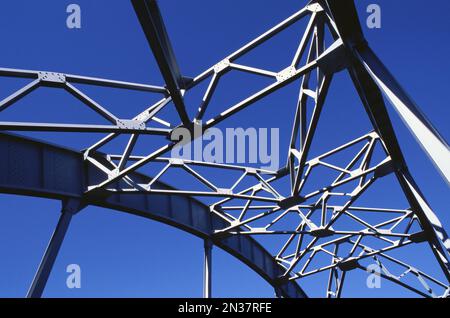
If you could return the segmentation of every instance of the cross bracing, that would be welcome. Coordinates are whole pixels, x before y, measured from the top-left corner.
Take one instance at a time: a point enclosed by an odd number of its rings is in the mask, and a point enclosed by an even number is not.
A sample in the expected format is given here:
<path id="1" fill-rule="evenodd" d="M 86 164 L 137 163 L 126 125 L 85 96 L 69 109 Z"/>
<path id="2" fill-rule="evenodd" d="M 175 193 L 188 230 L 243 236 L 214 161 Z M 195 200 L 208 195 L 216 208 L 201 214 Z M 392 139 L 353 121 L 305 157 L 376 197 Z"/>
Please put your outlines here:
<path id="1" fill-rule="evenodd" d="M 82 151 L 85 163 L 99 172 L 99 176 L 84 186 L 83 196 L 73 210 L 77 211 L 87 204 L 115 195 L 157 195 L 178 196 L 199 199 L 209 206 L 209 213 L 224 222 L 214 228 L 208 241 L 215 243 L 234 237 L 273 238 L 266 248 L 282 270 L 274 282 L 279 287 L 293 280 L 301 286 L 302 280 L 310 276 L 326 274 L 322 287 L 326 297 L 341 297 L 354 271 L 370 272 L 370 265 L 377 264 L 382 278 L 423 297 L 447 297 L 449 292 L 450 270 L 448 260 L 450 241 L 441 223 L 425 199 L 409 171 L 386 108 L 384 94 L 447 181 L 449 177 L 449 146 L 375 55 L 364 38 L 352 1 L 323 0 L 311 1 L 302 9 L 194 77 L 182 75 L 156 2 L 152 0 L 131 0 L 164 81 L 164 85 L 150 85 L 53 72 L 0 68 L 0 76 L 30 79 L 29 83 L 0 101 L 0 112 L 14 107 L 21 99 L 42 87 L 50 87 L 63 90 L 77 99 L 103 119 L 108 124 L 0 121 L 0 129 L 5 131 L 101 133 L 105 136 Z M 202 132 L 225 123 L 230 117 L 237 118 L 247 109 L 259 107 L 258 102 L 291 85 L 298 89 L 295 111 L 284 118 L 290 129 L 288 146 L 280 169 L 272 170 L 241 164 L 227 164 L 170 157 L 171 151 L 177 144 L 169 138 L 173 130 L 181 127 Z M 329 104 L 329 90 L 342 72 L 347 72 L 371 125 L 366 132 L 317 154 L 312 151 L 321 127 L 321 119 Z M 123 118 L 89 96 L 77 84 L 141 91 L 159 95 L 159 100 L 130 118 Z M 283 32 L 303 21 L 301 35 L 289 63 L 278 69 L 257 67 L 240 60 Z M 267 85 L 218 111 L 213 101 L 224 78 L 235 73 L 245 73 L 266 79 Z M 70 220 L 63 211 L 61 223 L 62 232 L 55 235 L 33 283 L 29 296 L 40 296 Z M 404 198 L 405 206 L 391 206 L 383 203 L 386 193 L 375 202 L 365 202 L 366 194 L 387 179 L 397 184 Z M 438 278 L 410 263 L 408 253 L 395 254 L 418 244 L 429 251 L 439 273 Z M 175 180 L 177 175 L 189 175 L 193 181 L 169 189 L 159 185 L 169 173 Z M 164 138 L 163 144 L 138 151 L 137 144 L 147 138 Z M 203 88 L 201 100 L 192 106 L 185 97 L 190 91 Z M 126 136 L 126 143 L 112 152 L 105 152 L 105 148 L 119 138 Z M 137 176 L 145 167 L 152 167 L 154 172 L 145 179 Z M 177 115 L 168 119 L 162 114 L 169 108 Z M 230 173 L 228 184 L 224 184 L 222 176 Z M 204 295 L 211 295 L 207 287 Z M 210 278 L 205 279 L 210 289 Z"/>

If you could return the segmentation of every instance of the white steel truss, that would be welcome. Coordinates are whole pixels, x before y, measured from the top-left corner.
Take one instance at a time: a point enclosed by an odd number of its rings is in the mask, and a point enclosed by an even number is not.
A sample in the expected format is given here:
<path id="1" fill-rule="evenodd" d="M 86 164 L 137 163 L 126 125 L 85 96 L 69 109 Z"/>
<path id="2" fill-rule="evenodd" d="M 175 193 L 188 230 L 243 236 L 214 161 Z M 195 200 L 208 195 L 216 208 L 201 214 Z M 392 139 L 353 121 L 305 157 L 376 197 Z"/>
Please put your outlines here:
<path id="1" fill-rule="evenodd" d="M 210 206 L 211 213 L 220 217 L 228 225 L 215 231 L 213 240 L 222 240 L 234 235 L 278 237 L 271 245 L 273 256 L 285 271 L 279 278 L 279 285 L 290 279 L 300 281 L 309 276 L 329 273 L 323 283 L 324 297 L 341 297 L 345 284 L 350 284 L 349 272 L 356 270 L 368 271 L 368 264 L 375 263 L 381 270 L 380 276 L 423 297 L 445 297 L 449 295 L 450 268 L 449 263 L 450 239 L 409 173 L 386 111 L 381 92 L 388 97 L 446 179 L 450 180 L 450 162 L 449 147 L 379 61 L 357 32 L 349 32 L 356 18 L 352 1 L 312 1 L 299 11 L 195 77 L 187 78 L 181 75 L 154 0 L 132 0 L 133 4 L 164 78 L 166 86 L 157 86 L 59 73 L 0 68 L 0 76 L 29 78 L 31 82 L 0 102 L 0 113 L 39 87 L 46 86 L 64 89 L 108 121 L 109 125 L 0 122 L 0 130 L 103 133 L 108 135 L 84 150 L 85 161 L 103 172 L 105 177 L 100 182 L 87 185 L 85 198 L 107 196 L 113 193 L 134 194 L 166 194 L 215 199 Z M 169 137 L 174 128 L 184 127 L 193 131 L 199 125 L 204 131 L 239 113 L 263 98 L 294 82 L 299 83 L 299 92 L 295 113 L 288 120 L 293 122 L 285 166 L 275 172 L 243 165 L 235 165 L 171 158 L 168 154 L 177 144 L 171 140 L 143 155 L 134 150 L 138 140 L 152 136 Z M 373 125 L 372 131 L 336 148 L 312 157 L 310 150 L 334 75 L 344 69 L 349 72 Z M 290 64 L 276 71 L 245 65 L 239 59 L 301 19 L 309 19 Z M 77 88 L 77 83 L 162 94 L 160 100 L 132 118 L 120 118 Z M 231 105 L 217 115 L 205 119 L 219 83 L 224 75 L 231 72 L 245 72 L 272 80 L 268 86 Z M 382 206 L 361 206 L 357 202 L 373 185 L 390 175 L 400 185 L 410 206 L 402 209 Z M 390 253 L 416 244 L 423 244 L 432 251 L 446 280 L 438 279 Z M 188 184 L 176 189 L 159 189 L 154 186 L 168 172 L 188 174 L 202 185 Z M 201 103 L 197 105 L 195 116 L 191 118 L 186 110 L 185 93 L 207 82 Z M 133 172 L 156 163 L 162 165 L 148 183 L 133 180 Z M 101 148 L 124 134 L 129 140 L 121 153 L 102 153 Z M 335 177 L 312 189 L 310 179 L 326 170 Z M 173 106 L 179 117 L 177 122 L 170 122 L 158 116 L 164 109 Z M 231 186 L 225 187 L 220 184 L 220 175 L 229 171 L 238 173 Z M 329 158 L 353 150 L 346 162 L 335 163 Z M 220 171 L 216 178 L 202 173 L 205 169 Z M 279 186 L 288 183 L 288 194 Z M 418 285 L 411 283 L 410 277 L 417 279 Z M 326 34 L 334 40 L 327 44 Z"/>

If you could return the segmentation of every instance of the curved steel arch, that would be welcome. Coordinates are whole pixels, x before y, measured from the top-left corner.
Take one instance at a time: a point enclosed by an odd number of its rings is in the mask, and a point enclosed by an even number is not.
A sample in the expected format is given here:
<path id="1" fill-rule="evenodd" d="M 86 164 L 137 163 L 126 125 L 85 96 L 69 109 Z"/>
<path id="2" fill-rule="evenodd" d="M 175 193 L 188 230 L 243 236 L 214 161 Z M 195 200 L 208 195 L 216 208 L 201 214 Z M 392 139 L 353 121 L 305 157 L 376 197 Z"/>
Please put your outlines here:
<path id="1" fill-rule="evenodd" d="M 215 229 L 220 229 L 225 226 L 225 222 L 210 212 L 209 208 L 195 199 L 174 195 L 166 195 L 150 194 L 143 196 L 116 194 L 103 199 L 98 197 L 85 200 L 82 205 L 93 205 L 118 210 L 161 222 L 175 227 L 204 239 L 211 240 L 214 244 L 240 260 L 261 276 L 283 296 L 293 298 L 306 297 L 306 293 L 293 280 L 281 285 L 277 279 L 283 270 L 271 255 L 254 238 L 233 236 L 220 240 L 216 240 L 213 235 Z M 40 141 L 11 134 L 0 133 L 0 153 L 5 154 L 4 159 L 0 161 L 0 192 L 4 193 L 49 198 L 65 201 L 70 200 L 82 200 L 87 182 L 102 178 L 99 171 L 86 163 L 83 159 L 83 154 L 79 152 Z M 143 174 L 135 173 L 134 177 L 139 180 L 146 181 L 151 179 Z M 174 189 L 158 181 L 156 187 L 162 189 Z"/>
<path id="2" fill-rule="evenodd" d="M 193 78 L 184 77 L 177 64 L 156 0 L 131 0 L 165 83 L 165 87 L 58 73 L 0 68 L 0 76 L 22 77 L 34 80 L 0 102 L 0 112 L 41 86 L 64 89 L 108 121 L 109 125 L 0 122 L 0 130 L 101 133 L 110 133 L 81 153 L 72 152 L 72 158 L 60 148 L 7 135 L 3 150 L 11 159 L 1 164 L 6 167 L 0 188 L 7 192 L 54 197 L 64 201 L 61 217 L 28 296 L 40 296 L 72 215 L 90 203 L 113 208 L 163 221 L 205 238 L 205 263 L 210 264 L 210 240 L 237 256 L 270 282 L 281 296 L 305 296 L 299 287 L 291 282 L 320 273 L 329 272 L 326 288 L 326 297 L 340 297 L 347 272 L 357 269 L 368 270 L 362 263 L 372 258 L 379 266 L 381 276 L 424 297 L 450 296 L 450 238 L 413 179 L 401 150 L 382 95 L 387 97 L 448 182 L 450 174 L 450 148 L 372 51 L 364 37 L 353 0 L 314 0 L 288 18 Z M 135 148 L 138 139 L 148 136 L 168 136 L 178 128 L 186 129 L 197 138 L 208 128 L 213 127 L 294 81 L 300 82 L 299 92 L 286 164 L 274 172 L 248 167 L 162 157 L 177 145 L 174 139 L 149 153 L 147 148 L 141 155 Z M 372 125 L 372 131 L 313 159 L 310 151 L 331 82 L 335 74 L 344 70 L 348 72 Z M 293 58 L 286 68 L 273 71 L 241 64 L 239 58 L 301 19 L 309 20 Z M 161 100 L 132 118 L 120 118 L 82 92 L 73 84 L 86 84 L 152 92 L 163 95 Z M 229 72 L 246 72 L 271 79 L 271 84 L 202 122 L 221 77 Z M 391 174 L 404 194 L 409 208 L 354 206 L 355 202 L 373 183 Z M 447 282 L 443 282 L 392 256 L 387 252 L 424 242 L 431 250 Z M 171 168 L 181 168 L 206 186 L 207 190 L 192 189 L 191 184 L 184 184 L 178 189 L 170 188 L 157 180 Z M 232 187 L 219 187 L 217 178 L 208 178 L 194 170 L 196 166 L 238 170 L 240 175 Z M 184 99 L 184 95 L 202 82 L 209 82 L 195 116 L 191 118 L 187 112 L 189 104 Z M 251 238 L 260 235 L 281 235 L 285 240 L 276 255 L 272 256 Z M 329 169 L 339 176 L 333 181 L 312 189 L 304 186 L 319 169 Z M 117 153 L 102 153 L 97 151 L 120 135 L 129 135 L 128 144 Z M 327 159 L 354 146 L 361 150 L 344 162 L 330 164 Z M 152 178 L 137 173 L 138 169 L 157 162 L 165 162 L 166 166 Z M 156 116 L 168 105 L 175 108 L 177 115 L 168 122 Z M 214 197 L 220 200 L 207 207 L 193 198 Z M 381 223 L 364 218 L 371 213 L 390 216 Z M 399 276 L 389 273 L 385 261 L 403 269 Z M 421 285 L 417 288 L 404 282 L 404 276 L 415 276 Z M 237 187 L 245 178 L 252 179 L 252 186 L 239 191 Z M 358 222 L 358 228 L 345 225 L 338 226 L 340 221 Z M 319 253 L 329 258 L 326 264 L 317 261 Z M 276 185 L 279 180 L 287 183 L 288 192 Z M 438 287 L 443 293 L 436 293 L 429 283 Z M 165 128 L 151 128 L 154 121 Z M 291 215 L 296 218 L 280 226 Z M 367 245 L 366 238 L 378 240 Z M 211 285 L 206 274 L 205 286 Z M 381 154 L 374 156 L 377 146 Z M 196 128 L 203 128 L 198 136 Z M 365 214 L 359 218 L 355 213 Z"/>

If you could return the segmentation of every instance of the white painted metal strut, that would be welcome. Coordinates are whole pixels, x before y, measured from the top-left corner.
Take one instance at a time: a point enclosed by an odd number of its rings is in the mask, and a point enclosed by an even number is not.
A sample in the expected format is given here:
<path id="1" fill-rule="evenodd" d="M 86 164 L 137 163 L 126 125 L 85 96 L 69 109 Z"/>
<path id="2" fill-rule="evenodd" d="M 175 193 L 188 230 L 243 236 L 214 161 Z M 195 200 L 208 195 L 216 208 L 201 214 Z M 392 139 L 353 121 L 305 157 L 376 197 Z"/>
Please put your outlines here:
<path id="1" fill-rule="evenodd" d="M 448 144 L 409 96 L 392 75 L 380 61 L 369 47 L 358 48 L 359 56 L 366 69 L 393 106 L 413 135 L 435 165 L 450 186 L 450 148 Z"/>
<path id="2" fill-rule="evenodd" d="M 247 239 L 260 236 L 277 237 L 274 255 L 269 259 L 277 265 L 270 270 L 267 259 L 261 264 L 279 296 L 304 294 L 285 290 L 306 277 L 327 272 L 327 278 L 323 285 L 326 297 L 341 297 L 350 279 L 349 271 L 366 269 L 366 260 L 373 260 L 383 268 L 382 277 L 425 297 L 438 297 L 449 293 L 450 272 L 449 263 L 450 240 L 437 215 L 428 204 L 410 175 L 381 95 L 385 94 L 447 180 L 450 176 L 450 162 L 448 145 L 365 43 L 352 0 L 311 0 L 307 6 L 229 55 L 192 79 L 184 77 L 179 70 L 156 0 L 131 0 L 165 81 L 165 87 L 58 73 L 0 68 L 0 75 L 27 78 L 32 81 L 0 102 L 0 112 L 7 109 L 39 87 L 47 86 L 65 89 L 110 123 L 109 125 L 0 122 L 0 130 L 108 133 L 103 138 L 83 151 L 85 165 L 97 172 L 96 178 L 83 180 L 82 197 L 88 201 L 97 203 L 114 198 L 137 204 L 130 198 L 151 196 L 192 200 L 197 197 L 218 198 L 210 207 L 207 220 L 194 220 L 199 223 L 216 219 L 213 227 L 208 225 L 204 248 L 203 296 L 211 298 L 212 243 L 229 248 L 232 241 L 236 249 L 256 259 L 260 250 Z M 215 127 L 231 116 L 235 116 L 265 97 L 296 81 L 301 82 L 292 128 L 286 166 L 274 172 L 246 166 L 214 163 L 166 157 L 176 142 L 167 140 L 165 144 L 142 155 L 137 153 L 136 144 L 142 138 L 155 135 L 168 136 L 177 126 L 190 129 Z M 318 129 L 333 74 L 347 69 L 373 125 L 373 131 L 311 158 L 310 149 Z M 309 20 L 289 63 L 276 71 L 241 63 L 238 59 L 306 16 Z M 160 100 L 132 118 L 120 118 L 77 88 L 76 83 L 164 94 Z M 246 72 L 272 81 L 269 85 L 233 104 L 201 123 L 214 99 L 221 77 L 228 72 Z M 357 200 L 382 179 L 391 175 L 395 177 L 410 205 L 408 209 L 356 205 Z M 431 275 L 389 255 L 392 251 L 422 243 L 431 249 L 448 282 L 442 282 Z M 73 213 L 68 213 L 65 208 L 29 292 L 29 297 L 40 297 Z M 209 78 L 209 82 L 193 119 L 188 116 L 184 94 Z M 162 186 L 160 181 L 168 173 L 186 173 L 201 185 L 187 183 L 176 189 Z M 124 149 L 114 154 L 98 152 L 103 147 L 124 133 L 128 138 Z M 167 107 L 175 107 L 180 122 L 168 122 L 156 116 Z M 321 170 L 335 174 L 321 186 L 307 187 Z M 158 163 L 163 165 L 152 178 L 140 175 L 137 170 Z M 422 283 L 420 288 L 404 282 L 402 277 L 413 274 Z M 396 276 L 387 271 L 390 263 L 406 270 L 402 275 Z M 232 185 L 220 186 L 220 174 L 229 173 Z M 348 158 L 337 163 L 331 159 L 346 152 Z M 150 122 L 157 123 L 165 128 L 149 128 Z M 289 194 L 283 191 L 282 182 L 288 183 Z M 329 262 L 321 265 L 318 259 L 328 257 Z M 345 227 L 346 221 L 356 224 L 355 228 Z M 327 32 L 335 41 L 325 41 Z M 374 213 L 383 220 L 373 222 Z M 434 284 L 441 292 L 429 289 Z M 212 170 L 221 171 L 214 176 Z"/>

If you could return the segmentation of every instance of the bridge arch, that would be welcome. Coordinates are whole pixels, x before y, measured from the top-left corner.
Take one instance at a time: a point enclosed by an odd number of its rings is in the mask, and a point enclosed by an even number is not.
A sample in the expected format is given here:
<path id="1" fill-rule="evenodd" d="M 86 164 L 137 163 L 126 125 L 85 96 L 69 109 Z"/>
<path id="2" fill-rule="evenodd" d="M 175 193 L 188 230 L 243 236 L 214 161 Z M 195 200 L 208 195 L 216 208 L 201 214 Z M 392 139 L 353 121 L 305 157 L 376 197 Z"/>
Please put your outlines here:
<path id="1" fill-rule="evenodd" d="M 108 208 L 158 221 L 172 226 L 211 242 L 238 259 L 248 266 L 274 287 L 281 296 L 293 298 L 306 297 L 305 293 L 296 282 L 290 281 L 281 285 L 277 279 L 281 275 L 282 270 L 270 253 L 251 237 L 245 236 L 232 236 L 218 240 L 212 236 L 214 229 L 225 227 L 225 221 L 211 213 L 208 207 L 195 199 L 183 196 L 160 194 L 114 194 L 107 197 L 98 196 L 87 199 L 86 204 Z M 12 134 L 0 133 L 0 152 L 4 155 L 0 163 L 0 192 L 3 193 L 57 199 L 65 202 L 81 200 L 87 184 L 98 179 L 104 178 L 99 170 L 84 161 L 82 153 L 48 143 Z M 135 180 L 149 181 L 151 177 L 135 172 Z M 155 186 L 161 189 L 171 189 L 169 185 L 159 182 Z"/>

